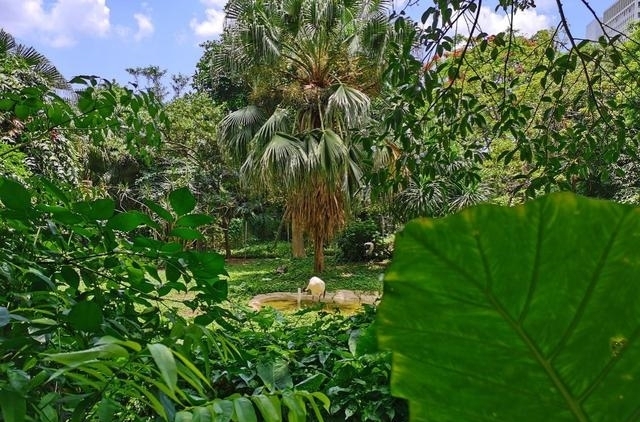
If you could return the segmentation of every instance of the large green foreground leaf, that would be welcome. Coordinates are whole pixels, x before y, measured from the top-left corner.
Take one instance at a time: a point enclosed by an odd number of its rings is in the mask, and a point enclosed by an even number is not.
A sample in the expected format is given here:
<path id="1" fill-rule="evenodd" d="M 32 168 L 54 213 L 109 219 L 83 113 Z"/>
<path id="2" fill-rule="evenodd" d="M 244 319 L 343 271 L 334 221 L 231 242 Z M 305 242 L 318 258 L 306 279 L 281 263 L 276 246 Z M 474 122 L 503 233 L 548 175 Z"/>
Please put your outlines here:
<path id="1" fill-rule="evenodd" d="M 516 208 L 481 206 L 441 220 L 418 220 L 411 223 L 397 237 L 394 260 L 386 275 L 384 296 L 378 314 L 380 346 L 393 350 L 392 393 L 409 399 L 411 420 L 444 422 L 522 421 L 549 422 L 575 421 L 608 422 L 640 421 L 640 210 L 614 203 L 586 199 L 567 194 L 555 194 Z"/>

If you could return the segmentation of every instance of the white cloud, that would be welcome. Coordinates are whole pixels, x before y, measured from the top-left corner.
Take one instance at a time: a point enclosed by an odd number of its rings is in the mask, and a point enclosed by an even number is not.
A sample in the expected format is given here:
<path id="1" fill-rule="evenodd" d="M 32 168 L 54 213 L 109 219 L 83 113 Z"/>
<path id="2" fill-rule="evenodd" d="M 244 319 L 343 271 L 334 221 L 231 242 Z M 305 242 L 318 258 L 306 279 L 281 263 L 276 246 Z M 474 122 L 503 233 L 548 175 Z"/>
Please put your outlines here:
<path id="1" fill-rule="evenodd" d="M 207 8 L 205 11 L 205 18 L 203 21 L 199 21 L 195 18 L 190 21 L 190 27 L 198 37 L 205 38 L 221 34 L 223 30 L 224 20 L 225 15 L 223 11 L 212 8 Z M 205 3 L 212 3 L 212 1 L 208 1 Z"/>
<path id="2" fill-rule="evenodd" d="M 153 34 L 154 30 L 154 26 L 149 16 L 139 13 L 135 13 L 134 17 L 137 22 L 138 27 L 137 31 L 134 36 L 134 40 L 138 41 Z"/>
<path id="3" fill-rule="evenodd" d="M 550 28 L 553 24 L 554 20 L 551 15 L 545 14 L 535 8 L 521 10 L 517 10 L 513 17 L 513 27 L 523 35 L 527 36 L 531 36 L 541 30 Z M 505 31 L 510 27 L 510 16 L 502 12 L 497 12 L 489 7 L 481 7 L 478 18 L 478 22 L 475 33 L 484 32 L 490 35 Z M 475 19 L 475 15 L 467 14 L 465 18 L 460 20 L 456 29 L 456 32 L 462 35 L 468 35 Z"/>
<path id="4" fill-rule="evenodd" d="M 99 36 L 105 36 L 109 34 L 111 28 L 110 21 L 110 10 L 106 5 L 104 0 L 57 0 L 51 5 L 45 6 L 43 0 L 0 0 L 0 25 L 13 35 L 19 37 L 25 37 L 34 35 L 48 42 L 55 47 L 63 47 L 75 44 L 78 36 L 84 35 Z"/>
<path id="5" fill-rule="evenodd" d="M 201 0 L 201 4 L 202 3 L 208 8 L 213 8 L 218 10 L 222 10 L 226 4 L 228 0 Z"/>

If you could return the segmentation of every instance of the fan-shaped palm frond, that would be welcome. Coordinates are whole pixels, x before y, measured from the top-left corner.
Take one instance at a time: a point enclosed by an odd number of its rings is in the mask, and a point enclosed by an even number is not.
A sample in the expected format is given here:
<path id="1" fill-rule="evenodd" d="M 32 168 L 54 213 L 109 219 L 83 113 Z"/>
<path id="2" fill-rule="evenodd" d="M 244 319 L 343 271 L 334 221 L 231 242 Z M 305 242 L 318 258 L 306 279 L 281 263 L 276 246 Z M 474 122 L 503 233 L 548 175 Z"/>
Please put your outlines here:
<path id="1" fill-rule="evenodd" d="M 304 166 L 307 159 L 305 152 L 301 147 L 299 139 L 284 133 L 275 133 L 264 147 L 256 153 L 255 161 L 258 168 L 251 170 L 260 174 L 263 183 L 268 183 L 274 180 L 279 180 L 282 186 L 299 184 L 299 179 L 305 174 L 299 170 L 300 166 Z"/>
<path id="2" fill-rule="evenodd" d="M 70 90 L 71 87 L 65 78 L 51 62 L 47 58 L 32 47 L 27 46 L 17 43 L 12 35 L 0 28 L 0 55 L 4 56 L 11 55 L 20 59 L 35 72 L 46 81 L 49 87 L 64 90 Z"/>
<path id="3" fill-rule="evenodd" d="M 278 132 L 283 133 L 289 133 L 292 129 L 289 110 L 282 108 L 277 108 L 261 126 L 255 134 L 254 139 L 256 149 L 260 149 L 271 141 L 272 137 Z"/>
<path id="4" fill-rule="evenodd" d="M 334 184 L 336 179 L 343 179 L 348 159 L 348 150 L 343 139 L 331 129 L 325 129 L 319 135 L 318 141 L 315 144 L 313 149 L 309 155 L 310 167 L 325 177 L 330 184 Z"/>
<path id="5" fill-rule="evenodd" d="M 16 45 L 15 38 L 11 34 L 7 32 L 0 28 L 0 56 L 4 56 L 8 55 L 11 50 L 15 49 Z"/>
<path id="6" fill-rule="evenodd" d="M 347 128 L 352 128 L 362 126 L 367 120 L 369 116 L 370 100 L 368 96 L 362 92 L 356 89 L 340 83 L 328 99 L 325 120 L 329 121 L 336 119 L 344 121 Z"/>
<path id="7" fill-rule="evenodd" d="M 266 117 L 262 110 L 255 106 L 251 105 L 241 109 L 237 110 L 224 117 L 220 124 L 219 134 L 219 138 L 233 159 L 243 161 L 248 155 L 250 150 L 249 145 L 253 138 L 264 122 Z"/>

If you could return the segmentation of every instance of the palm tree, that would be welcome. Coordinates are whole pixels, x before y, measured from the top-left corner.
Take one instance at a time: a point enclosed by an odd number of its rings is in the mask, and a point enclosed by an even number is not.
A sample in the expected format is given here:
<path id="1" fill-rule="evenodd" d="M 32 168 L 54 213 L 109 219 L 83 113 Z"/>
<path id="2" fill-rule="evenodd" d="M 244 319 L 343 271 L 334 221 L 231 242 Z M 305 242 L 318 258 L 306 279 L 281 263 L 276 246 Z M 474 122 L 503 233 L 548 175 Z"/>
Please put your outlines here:
<path id="1" fill-rule="evenodd" d="M 32 47 L 17 43 L 14 37 L 9 33 L 0 28 L 0 58 L 10 57 L 14 57 L 24 62 L 35 75 L 43 80 L 44 84 L 48 87 L 63 90 L 71 90 L 70 86 L 62 74 L 57 69 L 47 58 Z"/>
<path id="2" fill-rule="evenodd" d="M 309 233 L 315 248 L 314 271 L 321 272 L 324 267 L 324 245 L 344 225 L 350 200 L 360 185 L 361 171 L 358 163 L 362 154 L 361 148 L 353 140 L 352 133 L 366 123 L 369 116 L 370 96 L 379 93 L 385 47 L 390 33 L 384 0 L 231 0 L 227 6 L 227 21 L 221 49 L 213 58 L 214 69 L 240 71 L 251 88 L 250 105 L 227 115 L 221 123 L 220 137 L 228 152 L 239 161 L 243 178 L 256 186 L 270 186 L 285 195 L 287 215 L 292 223 L 294 257 L 304 253 L 302 232 Z"/>

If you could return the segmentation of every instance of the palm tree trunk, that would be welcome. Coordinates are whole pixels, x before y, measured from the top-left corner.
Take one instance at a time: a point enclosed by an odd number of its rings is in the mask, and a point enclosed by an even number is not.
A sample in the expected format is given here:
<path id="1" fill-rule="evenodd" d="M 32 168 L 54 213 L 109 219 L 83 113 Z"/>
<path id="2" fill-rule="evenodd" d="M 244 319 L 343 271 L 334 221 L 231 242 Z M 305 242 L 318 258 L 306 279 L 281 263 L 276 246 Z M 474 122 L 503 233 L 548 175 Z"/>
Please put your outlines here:
<path id="1" fill-rule="evenodd" d="M 304 236 L 304 232 L 303 227 L 300 221 L 294 216 L 292 216 L 292 254 L 294 258 L 300 258 L 305 257 Z"/>
<path id="2" fill-rule="evenodd" d="M 314 273 L 318 274 L 324 271 L 324 241 L 315 241 L 314 244 L 315 251 L 314 256 Z"/>

